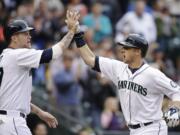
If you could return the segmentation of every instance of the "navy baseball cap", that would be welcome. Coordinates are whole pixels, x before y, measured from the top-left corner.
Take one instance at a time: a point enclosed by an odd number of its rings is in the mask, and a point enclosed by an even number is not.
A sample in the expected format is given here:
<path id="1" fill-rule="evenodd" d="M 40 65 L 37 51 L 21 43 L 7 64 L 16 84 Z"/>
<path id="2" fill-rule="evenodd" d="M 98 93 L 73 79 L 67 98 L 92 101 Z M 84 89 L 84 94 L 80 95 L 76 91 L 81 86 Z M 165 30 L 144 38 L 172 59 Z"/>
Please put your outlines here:
<path id="1" fill-rule="evenodd" d="M 138 34 L 129 34 L 129 36 L 124 40 L 126 41 L 117 42 L 117 44 L 125 47 L 134 48 L 139 48 L 148 47 L 148 43 L 146 39 L 142 36 Z"/>
<path id="2" fill-rule="evenodd" d="M 33 30 L 34 28 L 28 26 L 27 22 L 23 20 L 15 20 L 13 21 L 6 26 L 4 28 L 4 36 L 6 41 L 10 40 L 10 39 L 13 34 L 20 33 Z"/>
<path id="3" fill-rule="evenodd" d="M 141 49 L 142 55 L 142 57 L 145 57 L 148 49 L 148 43 L 146 39 L 142 36 L 138 34 L 129 34 L 129 36 L 124 40 L 126 41 L 118 42 L 117 43 L 117 44 L 122 46 L 125 47 L 132 48 L 136 48 Z"/>

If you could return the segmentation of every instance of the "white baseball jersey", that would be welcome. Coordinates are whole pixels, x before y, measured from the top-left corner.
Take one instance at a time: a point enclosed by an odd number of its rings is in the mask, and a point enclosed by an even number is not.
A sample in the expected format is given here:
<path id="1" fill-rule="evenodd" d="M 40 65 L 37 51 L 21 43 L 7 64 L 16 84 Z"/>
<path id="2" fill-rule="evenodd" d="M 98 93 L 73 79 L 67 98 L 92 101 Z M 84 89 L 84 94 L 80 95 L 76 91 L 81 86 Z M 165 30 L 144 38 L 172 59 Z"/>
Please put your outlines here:
<path id="1" fill-rule="evenodd" d="M 4 50 L 0 56 L 0 110 L 16 110 L 29 115 L 30 111 L 31 92 L 32 88 L 32 80 L 31 69 L 33 68 L 37 68 L 39 65 L 41 56 L 43 51 L 42 50 L 26 49 L 25 48 L 21 49 L 14 49 L 8 48 Z"/>
<path id="2" fill-rule="evenodd" d="M 112 80 L 117 87 L 118 89 L 118 95 L 120 98 L 121 107 L 126 120 L 127 124 L 132 124 L 132 125 L 141 123 L 145 123 L 163 119 L 162 118 L 162 113 L 161 109 L 164 95 L 166 95 L 173 100 L 175 100 L 180 101 L 180 87 L 175 83 L 164 75 L 163 73 L 156 69 L 151 67 L 147 64 L 145 64 L 134 73 L 132 75 L 132 73 L 128 67 L 128 65 L 120 61 L 102 57 L 99 57 L 99 65 L 101 72 L 102 73 L 107 77 Z"/>

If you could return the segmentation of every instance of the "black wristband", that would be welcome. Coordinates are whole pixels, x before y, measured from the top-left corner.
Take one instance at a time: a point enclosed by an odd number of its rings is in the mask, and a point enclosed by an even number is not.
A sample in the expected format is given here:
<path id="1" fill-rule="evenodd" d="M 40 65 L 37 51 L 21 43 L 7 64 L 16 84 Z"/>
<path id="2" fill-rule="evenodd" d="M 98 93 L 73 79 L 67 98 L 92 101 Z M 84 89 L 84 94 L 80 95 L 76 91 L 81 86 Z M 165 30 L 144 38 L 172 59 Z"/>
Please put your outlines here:
<path id="1" fill-rule="evenodd" d="M 78 32 L 80 33 L 76 33 L 74 36 L 74 39 L 76 43 L 76 46 L 79 48 L 84 47 L 82 46 L 86 45 L 86 43 L 84 39 L 84 32 Z"/>
<path id="2" fill-rule="evenodd" d="M 95 59 L 95 64 L 93 68 L 92 69 L 98 72 L 101 72 L 99 64 L 99 56 L 96 56 Z"/>

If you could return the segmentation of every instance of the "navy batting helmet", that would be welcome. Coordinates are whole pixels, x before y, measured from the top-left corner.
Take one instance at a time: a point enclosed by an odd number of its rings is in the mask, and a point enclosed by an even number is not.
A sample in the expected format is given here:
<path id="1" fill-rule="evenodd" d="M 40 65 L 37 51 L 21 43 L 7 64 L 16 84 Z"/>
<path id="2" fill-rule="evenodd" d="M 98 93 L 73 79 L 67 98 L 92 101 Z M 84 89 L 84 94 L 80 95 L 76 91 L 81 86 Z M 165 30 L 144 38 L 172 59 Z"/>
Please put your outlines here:
<path id="1" fill-rule="evenodd" d="M 13 21 L 6 26 L 5 25 L 4 32 L 4 36 L 6 41 L 9 42 L 10 42 L 11 37 L 13 34 L 29 31 L 35 29 L 33 28 L 28 26 L 27 22 L 23 20 L 15 20 Z"/>
<path id="2" fill-rule="evenodd" d="M 148 43 L 146 39 L 142 36 L 138 34 L 129 34 L 129 36 L 124 40 L 126 41 L 118 42 L 116 43 L 118 44 L 125 47 L 133 48 L 137 48 L 141 49 L 142 55 L 142 57 L 145 57 L 146 54 L 148 49 Z"/>

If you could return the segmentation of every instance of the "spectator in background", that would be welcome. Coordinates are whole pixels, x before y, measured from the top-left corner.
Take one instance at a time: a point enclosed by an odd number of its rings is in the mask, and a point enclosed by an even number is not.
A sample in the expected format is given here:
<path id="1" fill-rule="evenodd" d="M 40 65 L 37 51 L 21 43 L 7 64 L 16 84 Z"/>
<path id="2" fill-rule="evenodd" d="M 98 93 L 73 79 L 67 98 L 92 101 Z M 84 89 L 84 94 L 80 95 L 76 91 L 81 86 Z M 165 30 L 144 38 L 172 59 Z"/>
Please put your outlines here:
<path id="1" fill-rule="evenodd" d="M 166 57 L 165 54 L 161 48 L 157 48 L 153 50 L 152 55 L 153 60 L 154 61 L 150 62 L 150 65 L 160 70 L 164 73 L 169 77 L 172 79 L 175 79 L 175 69 L 171 60 Z"/>
<path id="2" fill-rule="evenodd" d="M 43 28 L 44 30 L 43 23 L 43 19 L 40 15 L 40 14 L 36 12 L 36 14 L 34 16 L 34 24 L 33 22 L 34 27 L 36 30 L 32 32 L 33 46 L 33 48 L 40 49 L 46 49 L 46 45 L 48 37 L 44 31 Z M 32 70 L 33 72 L 33 85 L 38 86 L 44 86 L 45 84 L 46 79 L 45 76 L 45 65 L 40 65 L 38 69 L 34 69 Z"/>
<path id="3" fill-rule="evenodd" d="M 122 130 L 127 129 L 125 119 L 124 121 L 124 117 L 122 113 L 122 112 L 119 111 L 118 104 L 118 100 L 114 97 L 109 97 L 105 100 L 104 107 L 103 111 L 101 115 L 101 125 L 104 130 Z"/>
<path id="4" fill-rule="evenodd" d="M 170 39 L 171 39 L 173 33 L 172 29 L 173 31 L 172 26 L 172 17 L 170 15 L 168 7 L 161 7 L 163 8 L 159 9 L 160 11 L 156 14 L 155 15 L 155 20 L 157 28 L 157 42 L 158 42 L 160 46 L 159 46 L 164 52 L 167 51 Z"/>
<path id="5" fill-rule="evenodd" d="M 102 5 L 102 10 L 103 14 L 109 17 L 111 21 L 112 24 L 114 24 L 118 21 L 119 17 L 124 13 L 121 12 L 123 12 L 122 10 L 126 9 L 126 5 L 128 2 L 128 0 L 119 0 L 121 1 L 117 0 L 95 0 L 101 3 Z"/>
<path id="6" fill-rule="evenodd" d="M 91 126 L 96 129 L 101 128 L 100 118 L 101 112 L 103 109 L 104 102 L 107 97 L 111 96 L 115 96 L 116 94 L 114 85 L 107 79 L 106 78 L 101 76 L 101 74 L 99 74 L 91 70 L 88 70 L 88 78 L 84 87 L 85 91 L 84 92 L 84 97 L 83 97 L 85 101 L 86 102 L 90 104 L 89 108 L 86 109 L 88 110 L 86 115 L 91 117 Z M 98 80 L 100 81 L 97 81 Z"/>
<path id="7" fill-rule="evenodd" d="M 83 17 L 87 15 L 88 11 L 87 6 L 80 1 L 82 0 L 70 0 L 70 1 L 67 6 L 68 9 L 73 9 L 79 11 L 81 16 L 80 19 L 81 21 Z"/>
<path id="8" fill-rule="evenodd" d="M 34 135 L 48 135 L 48 133 L 47 126 L 42 122 L 38 122 L 40 123 L 37 123 L 33 131 Z"/>
<path id="9" fill-rule="evenodd" d="M 63 59 L 63 69 L 60 70 L 53 78 L 54 83 L 57 90 L 57 103 L 59 107 L 60 109 L 61 107 L 61 111 L 65 112 L 68 115 L 77 118 L 78 120 L 82 120 L 82 115 L 81 102 L 82 90 L 78 82 L 76 74 L 73 73 L 72 64 L 74 59 L 74 55 L 72 51 L 69 50 L 69 51 L 64 52 Z"/>
<path id="10" fill-rule="evenodd" d="M 152 2 L 150 5 L 152 6 L 153 3 L 153 0 L 149 1 L 148 0 L 144 0 L 144 1 L 146 4 L 144 8 L 145 12 L 147 12 L 151 14 L 153 14 L 154 11 L 153 10 L 149 5 L 146 5 L 151 2 Z M 135 1 L 131 1 L 131 2 L 128 7 L 128 11 L 134 11 L 136 7 L 135 6 Z"/>
<path id="11" fill-rule="evenodd" d="M 87 109 L 86 112 L 88 113 L 84 114 L 91 117 L 91 121 L 90 122 L 93 128 L 101 128 L 100 119 L 100 115 L 103 108 L 103 105 L 106 98 L 110 96 L 115 96 L 116 94 L 114 85 L 108 79 L 97 73 L 93 71 L 88 68 L 89 69 L 87 72 L 87 79 L 85 80 L 83 80 L 84 85 L 84 94 L 83 98 L 84 102 L 89 104 L 90 105 Z M 107 39 L 103 39 L 96 48 L 96 53 L 100 55 L 109 57 L 113 58 L 114 57 L 112 47 L 112 42 L 111 38 L 105 38 Z M 100 81 L 97 81 L 98 80 Z"/>
<path id="12" fill-rule="evenodd" d="M 164 0 L 162 1 L 166 4 L 165 5 L 169 7 L 170 11 L 171 14 L 177 16 L 179 16 L 180 14 L 180 7 L 179 9 L 180 5 L 180 1 L 178 0 Z"/>
<path id="13" fill-rule="evenodd" d="M 65 8 L 62 2 L 60 1 L 62 0 L 46 0 L 48 5 L 48 8 L 52 10 L 53 9 L 55 9 L 59 12 L 57 14 L 61 16 L 64 12 L 64 8 Z"/>
<path id="14" fill-rule="evenodd" d="M 4 0 L 4 4 L 5 4 L 7 10 L 10 11 L 15 9 L 22 1 L 23 0 Z"/>
<path id="15" fill-rule="evenodd" d="M 90 104 L 89 108 L 86 109 L 89 110 L 86 115 L 91 117 L 91 121 L 90 121 L 93 128 L 101 128 L 100 119 L 100 115 L 103 108 L 104 102 L 107 97 L 111 96 L 115 96 L 116 94 L 114 85 L 108 79 L 97 73 L 89 69 L 87 72 L 87 76 L 88 75 L 86 80 L 82 80 L 84 81 L 84 96 L 83 98 L 85 102 Z M 106 38 L 101 41 L 95 51 L 96 51 L 96 53 L 100 55 L 109 57 L 113 58 L 114 57 L 112 47 L 112 42 L 111 38 Z M 97 81 L 98 80 L 100 81 Z"/>
<path id="16" fill-rule="evenodd" d="M 59 2 L 55 0 L 51 1 L 43 0 L 38 0 L 40 1 L 36 3 L 36 11 L 34 17 L 34 25 L 38 27 L 38 32 L 35 32 L 36 42 L 38 38 L 40 39 L 38 42 L 38 43 L 41 49 L 41 47 L 46 47 L 45 43 L 48 42 L 53 42 L 60 39 L 57 39 L 58 36 L 59 38 L 59 32 L 61 28 L 62 24 L 63 22 L 64 24 L 64 18 L 62 18 L 62 16 L 64 13 L 64 8 L 60 9 L 61 6 L 55 5 L 56 1 L 58 4 Z M 41 37 L 38 37 L 39 36 Z"/>
<path id="17" fill-rule="evenodd" d="M 90 14 L 89 14 L 83 18 L 82 23 L 87 26 L 91 29 L 93 29 L 93 38 L 94 42 L 98 43 L 102 41 L 105 38 L 109 36 L 112 36 L 112 28 L 110 20 L 108 17 L 103 15 L 102 12 L 102 4 L 100 3 L 94 3 L 92 6 L 92 10 Z"/>
<path id="18" fill-rule="evenodd" d="M 95 135 L 94 131 L 90 128 L 82 128 L 78 133 L 77 135 Z"/>
<path id="19" fill-rule="evenodd" d="M 125 32 L 124 28 L 128 29 L 129 34 L 130 33 L 137 33 L 144 36 L 148 41 L 150 45 L 152 43 L 156 40 L 156 28 L 154 20 L 152 15 L 144 11 L 144 10 L 146 3 L 142 0 L 137 0 L 136 3 L 135 11 L 128 12 L 117 22 L 116 29 L 116 37 L 119 36 L 124 37 L 124 31 Z M 127 34 L 127 33 L 125 33 L 126 36 Z"/>
<path id="20" fill-rule="evenodd" d="M 1 26 L 4 26 L 6 22 L 7 16 L 7 10 L 3 1 L 0 1 L 0 29 L 4 28 Z M 4 32 L 0 31 L 0 41 L 4 40 L 3 37 L 3 33 Z"/>
<path id="21" fill-rule="evenodd" d="M 33 24 L 33 16 L 35 12 L 35 9 L 33 4 L 33 0 L 29 0 L 25 1 L 26 0 L 22 1 L 20 5 L 18 6 L 16 12 L 17 10 L 17 16 L 16 20 L 17 18 L 25 20 L 31 25 Z"/>

